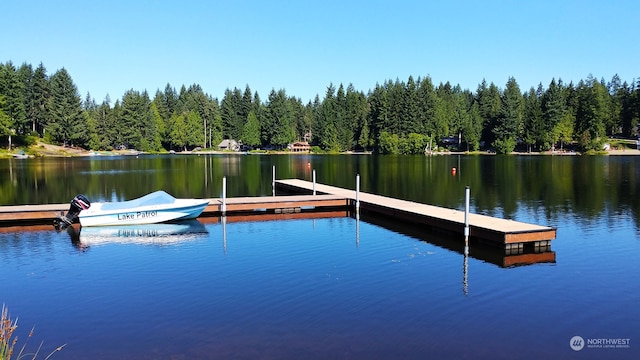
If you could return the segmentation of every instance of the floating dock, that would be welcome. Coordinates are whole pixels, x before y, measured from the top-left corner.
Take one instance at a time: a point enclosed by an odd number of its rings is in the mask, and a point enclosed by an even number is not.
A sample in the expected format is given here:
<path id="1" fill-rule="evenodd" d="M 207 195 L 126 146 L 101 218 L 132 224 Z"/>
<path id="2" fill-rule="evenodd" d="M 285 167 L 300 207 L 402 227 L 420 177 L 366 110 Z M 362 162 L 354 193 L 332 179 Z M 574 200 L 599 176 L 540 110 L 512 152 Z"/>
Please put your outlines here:
<path id="1" fill-rule="evenodd" d="M 210 204 L 204 210 L 201 217 L 232 216 L 246 216 L 270 214 L 279 215 L 306 212 L 322 212 L 341 211 L 345 213 L 364 211 L 420 226 L 425 226 L 431 229 L 463 234 L 465 226 L 465 215 L 464 211 L 429 205 L 372 194 L 296 179 L 275 180 L 275 194 L 289 193 L 297 195 L 286 195 L 255 197 L 242 197 L 209 199 Z M 550 241 L 556 238 L 556 229 L 549 227 L 515 221 L 477 214 L 469 214 L 469 234 L 471 238 L 479 239 L 503 248 L 508 252 L 520 253 L 524 246 L 533 247 L 535 251 L 544 251 L 550 249 Z M 6 206 L 0 206 L 0 227 L 27 225 L 51 224 L 57 215 L 69 210 L 69 203 L 63 204 Z"/>
<path id="2" fill-rule="evenodd" d="M 335 195 L 299 195 L 295 196 L 240 197 L 223 199 L 209 199 L 209 204 L 202 213 L 201 217 L 206 217 L 226 215 L 278 214 L 298 213 L 302 211 L 331 211 L 340 210 L 347 211 L 350 204 L 349 199 Z M 69 210 L 69 203 L 65 204 L 28 205 L 8 206 L 0 206 L 0 226 L 5 227 L 9 226 L 28 225 L 52 224 L 56 216 Z"/>
<path id="3" fill-rule="evenodd" d="M 297 179 L 289 179 L 285 180 L 276 180 L 277 190 L 298 194 L 302 193 L 307 194 L 312 193 L 336 195 L 350 200 L 353 207 L 358 200 L 360 209 L 383 215 L 407 222 L 425 225 L 432 228 L 463 234 L 465 225 L 464 219 L 465 215 L 464 211 L 423 204 L 415 202 L 361 192 L 330 186 Z M 550 240 L 556 239 L 556 229 L 554 228 L 477 214 L 469 214 L 470 237 L 486 240 L 494 244 L 516 252 L 526 244 L 538 248 L 550 248 Z"/>

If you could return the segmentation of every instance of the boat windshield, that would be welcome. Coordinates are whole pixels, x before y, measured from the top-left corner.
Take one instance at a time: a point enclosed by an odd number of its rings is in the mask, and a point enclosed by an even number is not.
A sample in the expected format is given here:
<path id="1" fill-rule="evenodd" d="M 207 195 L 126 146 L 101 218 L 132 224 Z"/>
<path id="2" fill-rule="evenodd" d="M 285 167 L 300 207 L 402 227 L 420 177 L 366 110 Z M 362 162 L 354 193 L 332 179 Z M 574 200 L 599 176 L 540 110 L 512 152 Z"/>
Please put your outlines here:
<path id="1" fill-rule="evenodd" d="M 117 202 L 108 202 L 103 204 L 101 208 L 103 210 L 122 210 L 146 206 L 168 204 L 175 203 L 175 198 L 169 194 L 163 191 L 157 191 L 139 198 L 127 201 Z"/>

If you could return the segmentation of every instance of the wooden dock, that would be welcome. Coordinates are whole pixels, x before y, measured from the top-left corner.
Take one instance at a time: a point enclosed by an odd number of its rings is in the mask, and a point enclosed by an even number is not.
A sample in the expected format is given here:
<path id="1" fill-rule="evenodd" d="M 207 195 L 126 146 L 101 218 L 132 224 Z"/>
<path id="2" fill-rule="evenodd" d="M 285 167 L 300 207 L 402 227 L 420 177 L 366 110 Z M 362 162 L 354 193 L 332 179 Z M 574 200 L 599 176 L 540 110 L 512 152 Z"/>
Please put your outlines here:
<path id="1" fill-rule="evenodd" d="M 464 211 L 451 209 L 361 192 L 358 196 L 361 210 L 369 211 L 398 219 L 407 222 L 426 225 L 433 228 L 464 234 Z M 514 250 L 521 249 L 525 244 L 537 247 L 546 248 L 550 246 L 550 241 L 556 238 L 556 229 L 554 228 L 477 214 L 469 214 L 470 237 L 487 240 L 508 250 Z M 353 206 L 356 200 L 356 191 L 311 182 L 297 179 L 276 180 L 277 189 L 284 192 L 311 194 L 315 186 L 316 194 L 327 194 L 336 195 L 350 200 Z"/>
<path id="2" fill-rule="evenodd" d="M 253 214 L 292 214 L 304 212 L 320 212 L 341 211 L 347 214 L 355 209 L 356 191 L 296 179 L 276 180 L 276 194 L 289 193 L 297 195 L 286 195 L 255 197 L 240 197 L 220 199 L 209 199 L 209 203 L 201 216 L 205 218 L 225 215 L 236 216 L 249 216 Z M 460 234 L 464 234 L 464 212 L 462 211 L 361 192 L 357 196 L 360 204 L 359 210 L 381 215 L 411 224 Z M 549 227 L 498 218 L 477 214 L 469 214 L 470 238 L 481 239 L 504 248 L 508 252 L 518 253 L 525 246 L 543 250 L 550 248 L 550 241 L 556 238 L 556 229 Z M 63 204 L 8 206 L 0 206 L 0 227 L 46 224 L 52 224 L 54 218 L 62 212 L 68 211 L 69 203 Z M 314 187 L 317 195 L 312 195 Z"/>
<path id="3" fill-rule="evenodd" d="M 321 195 L 317 196 L 305 195 L 295 196 L 247 197 L 241 197 L 222 199 L 217 198 L 209 199 L 209 204 L 202 213 L 202 217 L 222 216 L 223 212 L 223 200 L 226 206 L 226 215 L 232 215 L 236 216 L 256 214 L 278 214 L 299 213 L 305 211 L 331 211 L 340 210 L 347 211 L 350 204 L 348 199 L 335 195 Z M 56 216 L 69 210 L 69 203 L 65 204 L 28 205 L 8 206 L 0 206 L 0 227 L 27 225 L 52 224 Z"/>

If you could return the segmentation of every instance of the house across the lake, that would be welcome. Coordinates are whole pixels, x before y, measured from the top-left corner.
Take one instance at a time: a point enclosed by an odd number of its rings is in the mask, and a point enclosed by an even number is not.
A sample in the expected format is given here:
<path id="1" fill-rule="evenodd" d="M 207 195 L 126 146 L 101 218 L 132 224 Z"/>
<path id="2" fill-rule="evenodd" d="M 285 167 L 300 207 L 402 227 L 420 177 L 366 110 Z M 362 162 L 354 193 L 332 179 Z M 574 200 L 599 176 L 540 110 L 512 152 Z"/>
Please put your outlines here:
<path id="1" fill-rule="evenodd" d="M 305 141 L 299 141 L 288 145 L 287 148 L 292 152 L 309 152 L 310 150 L 310 145 Z"/>
<path id="2" fill-rule="evenodd" d="M 218 149 L 222 151 L 239 151 L 240 147 L 240 146 L 237 141 L 236 141 L 232 139 L 225 139 L 218 145 Z"/>

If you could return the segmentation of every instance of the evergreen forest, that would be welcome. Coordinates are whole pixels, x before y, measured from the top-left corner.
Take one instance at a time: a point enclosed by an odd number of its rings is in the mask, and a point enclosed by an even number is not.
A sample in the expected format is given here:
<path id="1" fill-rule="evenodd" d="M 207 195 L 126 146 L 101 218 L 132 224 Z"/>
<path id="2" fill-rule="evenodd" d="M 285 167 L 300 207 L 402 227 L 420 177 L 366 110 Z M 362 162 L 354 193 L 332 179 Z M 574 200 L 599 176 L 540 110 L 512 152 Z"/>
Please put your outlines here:
<path id="1" fill-rule="evenodd" d="M 287 144 L 300 140 L 308 141 L 315 149 L 329 152 L 368 151 L 384 154 L 421 154 L 438 146 L 463 151 L 488 150 L 507 154 L 517 149 L 521 151 L 543 151 L 570 147 L 584 152 L 601 150 L 608 137 L 637 137 L 640 114 L 640 80 L 623 81 L 615 74 L 610 81 L 598 80 L 591 75 L 575 84 L 552 78 L 548 86 L 539 85 L 523 91 L 512 76 L 503 87 L 482 81 L 473 92 L 448 82 L 434 85 L 429 77 L 388 80 L 365 93 L 348 86 L 328 84 L 322 98 L 318 95 L 306 104 L 283 89 L 271 91 L 264 100 L 247 85 L 244 89 L 226 89 L 222 99 L 211 97 L 197 84 L 176 88 L 168 84 L 151 95 L 145 90 L 129 90 L 113 103 L 109 96 L 99 103 L 88 93 L 82 99 L 70 74 L 63 68 L 50 75 L 42 63 L 35 68 L 26 62 L 17 68 L 11 61 L 0 64 L 0 140 L 9 147 L 29 143 L 41 138 L 50 143 L 96 150 L 129 149 L 150 152 L 215 149 L 222 139 L 234 139 L 251 148 L 284 148 Z"/>

